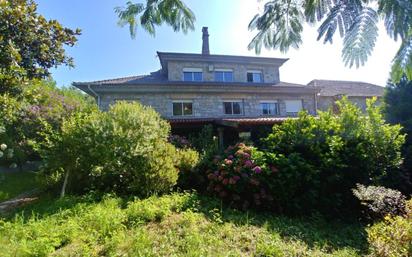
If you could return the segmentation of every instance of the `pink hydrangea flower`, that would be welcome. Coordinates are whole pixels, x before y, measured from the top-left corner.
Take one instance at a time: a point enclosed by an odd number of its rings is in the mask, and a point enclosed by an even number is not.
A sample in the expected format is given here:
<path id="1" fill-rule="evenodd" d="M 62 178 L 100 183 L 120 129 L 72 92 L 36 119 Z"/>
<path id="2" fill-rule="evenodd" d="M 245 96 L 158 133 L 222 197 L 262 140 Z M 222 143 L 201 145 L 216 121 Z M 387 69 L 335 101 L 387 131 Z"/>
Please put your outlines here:
<path id="1" fill-rule="evenodd" d="M 228 166 L 232 165 L 233 161 L 228 159 L 224 159 L 226 160 L 224 161 L 227 166 L 228 164 Z"/>
<path id="2" fill-rule="evenodd" d="M 227 158 L 227 159 L 232 160 L 234 159 L 234 156 L 233 155 L 229 155 Z"/>
<path id="3" fill-rule="evenodd" d="M 262 171 L 261 167 L 257 166 L 253 168 L 253 170 L 256 174 L 260 174 Z"/>
<path id="4" fill-rule="evenodd" d="M 248 160 L 247 159 L 244 163 L 244 166 L 248 167 L 252 167 L 253 165 L 252 161 Z"/>

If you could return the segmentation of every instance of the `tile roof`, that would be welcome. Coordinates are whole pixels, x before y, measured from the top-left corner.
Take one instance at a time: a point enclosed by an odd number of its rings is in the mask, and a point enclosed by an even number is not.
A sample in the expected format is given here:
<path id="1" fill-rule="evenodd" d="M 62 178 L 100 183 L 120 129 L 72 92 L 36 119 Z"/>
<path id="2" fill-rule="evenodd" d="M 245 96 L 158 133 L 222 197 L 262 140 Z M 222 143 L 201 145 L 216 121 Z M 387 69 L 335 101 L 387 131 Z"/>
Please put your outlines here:
<path id="1" fill-rule="evenodd" d="M 72 84 L 77 85 L 122 85 L 141 84 L 156 83 L 167 82 L 167 77 L 159 70 L 160 71 L 153 72 L 148 75 L 140 75 L 124 77 L 111 79 L 94 81 L 88 82 L 75 82 Z"/>
<path id="2" fill-rule="evenodd" d="M 182 124 L 205 123 L 215 123 L 224 125 L 225 124 L 232 123 L 236 123 L 242 125 L 271 125 L 284 122 L 285 120 L 290 119 L 295 119 L 292 117 L 241 117 L 237 118 L 172 118 L 167 120 L 172 124 Z"/>
<path id="3" fill-rule="evenodd" d="M 354 96 L 362 96 L 366 97 L 377 96 L 381 97 L 384 93 L 384 87 L 383 87 L 369 83 L 353 81 L 346 81 L 324 80 L 313 80 L 307 85 L 320 88 L 320 96 L 335 96 L 339 95 Z"/>

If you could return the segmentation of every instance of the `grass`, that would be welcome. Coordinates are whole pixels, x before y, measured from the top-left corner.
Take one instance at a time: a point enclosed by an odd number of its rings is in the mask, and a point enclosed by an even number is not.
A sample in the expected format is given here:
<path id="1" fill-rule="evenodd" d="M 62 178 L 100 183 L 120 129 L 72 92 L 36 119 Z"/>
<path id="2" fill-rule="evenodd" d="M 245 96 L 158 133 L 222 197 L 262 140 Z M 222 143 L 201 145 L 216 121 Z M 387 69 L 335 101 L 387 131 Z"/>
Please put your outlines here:
<path id="1" fill-rule="evenodd" d="M 27 171 L 23 172 L 6 172 L 2 171 L 4 172 L 0 172 L 0 202 L 10 199 L 26 191 L 31 190 L 37 187 L 37 181 L 35 177 L 36 173 Z"/>
<path id="2" fill-rule="evenodd" d="M 186 192 L 160 196 L 154 196 L 147 199 L 124 199 L 108 195 L 100 199 L 94 196 L 68 197 L 61 199 L 45 196 L 38 202 L 17 211 L 13 214 L 0 220 L 0 251 L 3 256 L 360 256 L 366 253 L 367 245 L 364 229 L 360 224 L 345 224 L 338 222 L 328 222 L 319 217 L 305 218 L 293 218 L 248 212 L 243 212 L 223 207 L 217 200 Z"/>

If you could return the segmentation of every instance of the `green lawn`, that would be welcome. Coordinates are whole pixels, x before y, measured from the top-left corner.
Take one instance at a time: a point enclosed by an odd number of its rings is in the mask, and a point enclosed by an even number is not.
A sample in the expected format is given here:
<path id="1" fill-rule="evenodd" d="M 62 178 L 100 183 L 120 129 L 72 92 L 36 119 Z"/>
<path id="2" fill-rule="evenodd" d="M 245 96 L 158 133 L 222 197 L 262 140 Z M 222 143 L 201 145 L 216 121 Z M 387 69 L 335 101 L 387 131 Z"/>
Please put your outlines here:
<path id="1" fill-rule="evenodd" d="M 0 219 L 0 253 L 4 256 L 359 256 L 366 253 L 367 246 L 364 229 L 360 224 L 345 224 L 337 222 L 327 222 L 320 218 L 297 219 L 271 215 L 248 213 L 222 207 L 219 201 L 192 193 L 174 193 L 166 196 L 148 198 L 144 200 L 124 199 L 111 196 L 106 196 L 98 200 L 93 196 L 77 197 L 67 197 L 60 200 L 46 195 L 38 202 L 26 207 L 7 218 Z"/>
<path id="2" fill-rule="evenodd" d="M 21 172 L 17 171 L 9 172 L 0 171 L 0 202 L 10 199 L 26 191 L 34 189 L 38 186 L 37 181 L 35 178 L 36 173 L 32 172 Z"/>

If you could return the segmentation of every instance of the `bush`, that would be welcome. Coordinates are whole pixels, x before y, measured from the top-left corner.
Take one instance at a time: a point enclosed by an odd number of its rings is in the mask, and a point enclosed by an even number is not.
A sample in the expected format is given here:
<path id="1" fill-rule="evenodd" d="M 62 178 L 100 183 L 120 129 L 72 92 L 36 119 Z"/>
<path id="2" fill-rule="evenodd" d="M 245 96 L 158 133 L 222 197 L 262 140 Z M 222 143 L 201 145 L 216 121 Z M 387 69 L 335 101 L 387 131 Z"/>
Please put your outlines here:
<path id="1" fill-rule="evenodd" d="M 59 131 L 63 120 L 76 112 L 83 111 L 88 111 L 96 108 L 91 97 L 87 97 L 77 90 L 69 88 L 57 88 L 53 81 L 41 81 L 33 80 L 23 87 L 21 94 L 18 97 L 5 94 L 0 95 L 0 123 L 4 126 L 5 132 L 0 136 L 0 140 L 14 150 L 13 158 L 7 158 L 6 162 L 16 162 L 21 165 L 24 161 L 39 159 L 38 148 L 44 140 L 44 133 Z"/>
<path id="2" fill-rule="evenodd" d="M 365 115 L 345 98 L 341 101 L 337 102 L 338 114 L 331 112 L 320 112 L 319 117 L 314 117 L 304 112 L 300 113 L 298 119 L 291 119 L 278 126 L 273 126 L 273 131 L 265 140 L 265 147 L 268 163 L 278 167 L 279 171 L 268 179 L 273 194 L 276 199 L 286 211 L 300 214 L 319 211 L 327 214 L 344 216 L 356 214 L 361 207 L 350 190 L 358 183 L 384 185 L 392 179 L 399 170 L 399 166 L 401 162 L 400 150 L 405 138 L 400 132 L 400 125 L 386 125 L 379 110 L 371 99 L 367 104 L 367 111 Z"/>
<path id="3" fill-rule="evenodd" d="M 379 218 L 381 219 L 389 215 L 391 216 L 404 215 L 406 211 L 405 206 L 406 199 L 404 195 L 399 191 L 378 186 L 369 186 L 367 187 L 363 185 L 357 184 L 357 187 L 353 191 L 355 196 L 360 200 L 362 205 L 367 207 L 367 211 L 366 214 L 368 218 L 376 219 Z"/>
<path id="4" fill-rule="evenodd" d="M 206 175 L 208 180 L 208 184 L 207 188 L 208 192 L 224 200 L 234 204 L 236 206 L 245 209 L 249 207 L 255 207 L 259 208 L 271 206 L 273 199 L 266 185 L 266 176 L 274 172 L 275 168 L 269 169 L 264 162 L 263 153 L 252 147 L 249 147 L 242 143 L 240 143 L 232 147 L 227 148 L 222 155 L 215 156 L 210 162 L 208 171 L 206 169 Z"/>
<path id="5" fill-rule="evenodd" d="M 412 256 L 412 210 L 409 208 L 406 216 L 394 216 L 396 217 L 387 216 L 384 221 L 375 224 L 371 227 L 367 229 L 368 236 L 369 248 L 371 256 L 391 257 L 394 256 L 405 257 Z M 412 207 L 412 200 L 409 200 L 408 205 Z"/>
<path id="6" fill-rule="evenodd" d="M 405 144 L 403 146 L 402 151 L 404 159 L 403 164 L 404 173 L 402 174 L 404 183 L 400 189 L 405 193 L 410 194 L 412 193 L 412 111 L 411 113 L 412 105 L 412 81 L 408 81 L 406 77 L 403 77 L 398 84 L 393 83 L 389 83 L 385 89 L 384 102 L 384 111 L 386 120 L 392 124 L 401 124 L 403 128 L 403 132 L 407 135 Z"/>
<path id="7" fill-rule="evenodd" d="M 168 191 L 176 183 L 178 172 L 176 165 L 189 165 L 185 162 L 178 161 L 176 149 L 173 145 L 167 142 L 170 127 L 168 123 L 160 118 L 159 114 L 152 109 L 135 103 L 120 102 L 110 108 L 108 112 L 95 111 L 90 114 L 77 114 L 63 122 L 62 133 L 49 138 L 48 148 L 42 153 L 45 163 L 43 173 L 49 183 L 63 182 L 63 175 L 70 175 L 69 186 L 71 191 L 80 193 L 92 190 L 96 190 L 104 192 L 113 191 L 123 194 L 135 194 L 141 196 L 146 196 L 153 193 L 160 193 Z"/>

